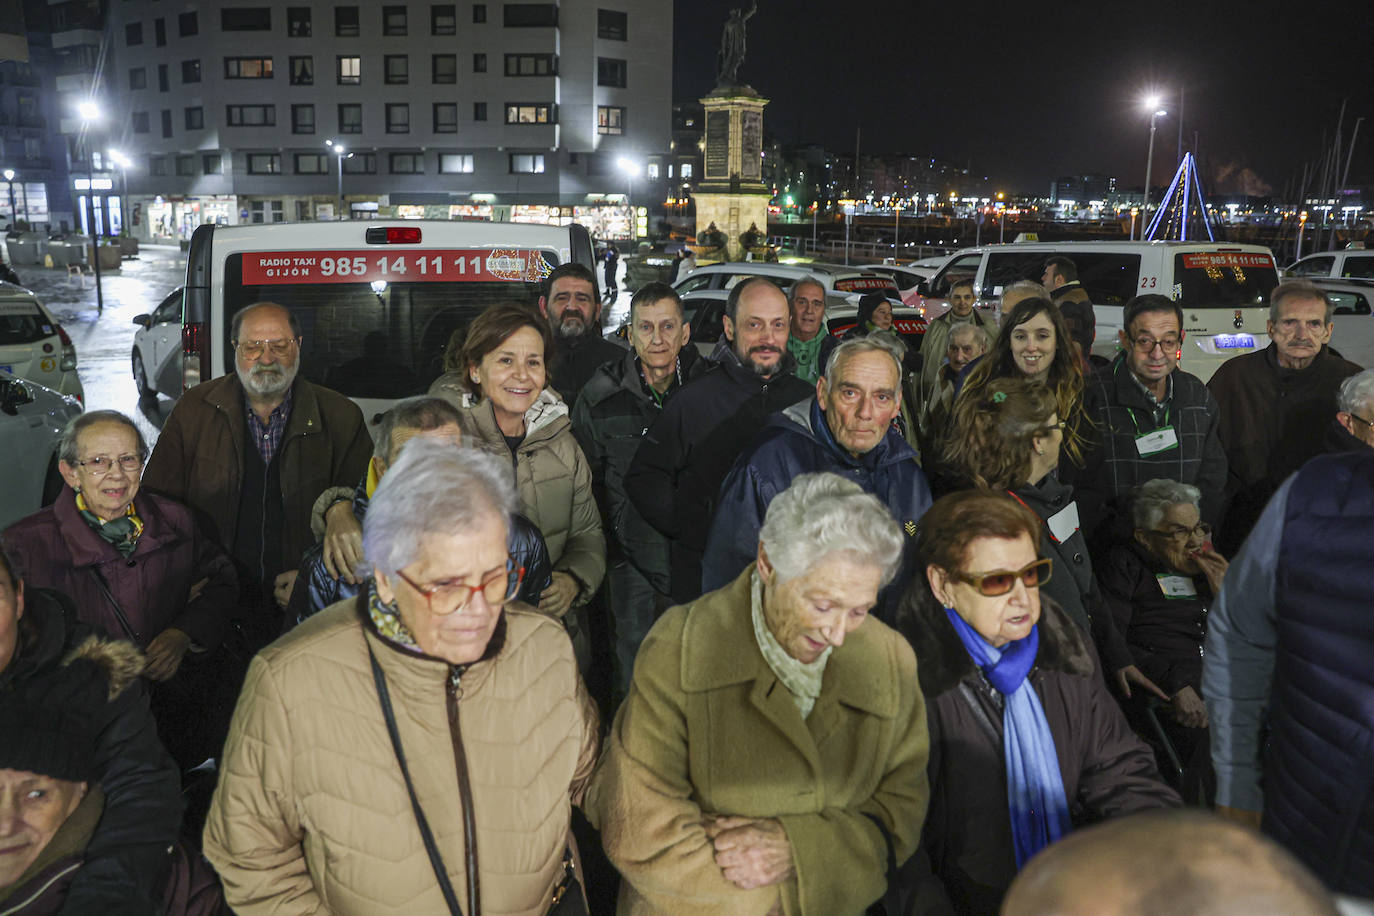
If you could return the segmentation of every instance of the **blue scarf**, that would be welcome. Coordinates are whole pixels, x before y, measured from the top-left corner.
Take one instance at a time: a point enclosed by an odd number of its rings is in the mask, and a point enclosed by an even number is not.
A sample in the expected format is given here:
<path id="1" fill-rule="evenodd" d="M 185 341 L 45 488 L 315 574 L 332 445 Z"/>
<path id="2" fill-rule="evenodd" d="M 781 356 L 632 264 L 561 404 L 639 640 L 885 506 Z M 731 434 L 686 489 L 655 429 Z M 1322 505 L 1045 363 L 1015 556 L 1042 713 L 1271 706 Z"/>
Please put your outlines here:
<path id="1" fill-rule="evenodd" d="M 1004 733 L 1003 748 L 1007 777 L 1010 821 L 1018 870 L 1042 849 L 1066 835 L 1072 828 L 1056 747 L 1040 699 L 1027 678 L 1038 654 L 1038 627 L 1032 627 L 1030 634 L 999 649 L 992 647 L 950 607 L 944 611 L 972 659 L 1004 699 Z"/>

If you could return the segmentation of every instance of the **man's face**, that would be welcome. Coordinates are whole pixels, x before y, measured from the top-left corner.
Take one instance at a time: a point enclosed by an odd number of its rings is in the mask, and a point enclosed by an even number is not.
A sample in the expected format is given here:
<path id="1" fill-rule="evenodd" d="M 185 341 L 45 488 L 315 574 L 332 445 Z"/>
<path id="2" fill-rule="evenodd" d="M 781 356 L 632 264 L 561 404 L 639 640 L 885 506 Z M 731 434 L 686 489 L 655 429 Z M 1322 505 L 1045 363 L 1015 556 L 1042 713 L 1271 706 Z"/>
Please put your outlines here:
<path id="1" fill-rule="evenodd" d="M 578 337 L 599 322 L 600 304 L 596 298 L 593 283 L 574 277 L 561 277 L 553 283 L 547 298 L 541 298 L 540 307 L 547 317 L 556 336 L 563 339 Z"/>
<path id="2" fill-rule="evenodd" d="M 803 341 L 810 341 L 821 331 L 826 307 L 824 288 L 817 284 L 804 284 L 795 291 L 792 301 L 791 335 Z"/>
<path id="3" fill-rule="evenodd" d="M 1122 346 L 1126 349 L 1128 366 L 1138 379 L 1147 384 L 1157 382 L 1170 374 L 1177 365 L 1183 336 L 1176 313 L 1170 311 L 1151 311 L 1137 316 L 1128 329 L 1120 333 Z"/>
<path id="4" fill-rule="evenodd" d="M 817 398 L 831 433 L 844 450 L 855 456 L 867 453 L 881 442 L 901 408 L 900 383 L 898 368 L 891 357 L 883 352 L 868 351 L 852 355 L 838 366 L 833 380 L 822 378 L 817 382 Z"/>
<path id="5" fill-rule="evenodd" d="M 724 331 L 740 361 L 761 377 L 771 377 L 780 367 L 787 344 L 790 318 L 787 300 L 783 292 L 770 282 L 754 282 L 747 287 L 738 301 L 736 318 L 733 322 L 728 315 L 723 317 Z"/>
<path id="6" fill-rule="evenodd" d="M 973 311 L 975 300 L 972 286 L 964 285 L 952 288 L 949 297 L 950 309 L 953 315 L 958 318 L 967 318 Z"/>
<path id="7" fill-rule="evenodd" d="M 669 297 L 635 307 L 630 328 L 630 341 L 643 366 L 658 370 L 663 370 L 673 366 L 681 349 L 689 339 L 690 327 L 684 322 L 680 306 Z"/>
<path id="8" fill-rule="evenodd" d="M 0 888 L 6 888 L 14 884 L 34 862 L 84 796 L 87 784 L 60 780 L 28 771 L 0 769 Z"/>
<path id="9" fill-rule="evenodd" d="M 288 315 L 283 309 L 273 306 L 264 306 L 252 310 L 244 316 L 241 324 L 236 351 L 236 370 L 241 383 L 251 396 L 270 398 L 284 395 L 296 377 L 299 361 L 299 346 L 291 329 Z"/>
<path id="10" fill-rule="evenodd" d="M 959 334 L 951 334 L 946 354 L 949 366 L 953 372 L 957 373 L 961 371 L 974 359 L 984 354 L 985 348 L 982 344 L 979 335 L 963 333 Z"/>
<path id="11" fill-rule="evenodd" d="M 1291 297 L 1280 303 L 1278 320 L 1267 322 L 1268 334 L 1276 345 L 1280 364 L 1307 365 L 1330 340 L 1334 326 L 1326 323 L 1326 306 L 1320 299 Z"/>
<path id="12" fill-rule="evenodd" d="M 1057 268 L 1053 265 L 1048 265 L 1044 270 L 1041 281 L 1044 286 L 1051 291 L 1064 284 L 1063 277 L 1058 273 Z"/>

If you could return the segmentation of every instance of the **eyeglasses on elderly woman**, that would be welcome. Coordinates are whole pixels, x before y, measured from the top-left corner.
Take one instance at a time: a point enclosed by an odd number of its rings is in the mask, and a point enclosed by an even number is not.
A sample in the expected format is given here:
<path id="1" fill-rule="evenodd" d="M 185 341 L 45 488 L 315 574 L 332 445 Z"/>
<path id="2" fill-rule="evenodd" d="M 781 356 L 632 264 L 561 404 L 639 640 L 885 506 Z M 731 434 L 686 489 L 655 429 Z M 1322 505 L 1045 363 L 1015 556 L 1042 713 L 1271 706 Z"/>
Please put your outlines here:
<path id="1" fill-rule="evenodd" d="M 489 605 L 503 605 L 514 598 L 518 592 L 526 570 L 524 566 L 519 566 L 513 556 L 507 555 L 506 570 L 496 572 L 474 585 L 452 580 L 441 580 L 423 585 L 414 581 L 401 570 L 396 570 L 396 575 L 414 590 L 425 597 L 430 614 L 443 616 L 463 610 L 469 605 L 475 595 L 480 591 Z"/>
<path id="2" fill-rule="evenodd" d="M 950 577 L 974 586 L 985 597 L 996 597 L 1004 595 L 1013 589 L 1017 580 L 1021 581 L 1026 588 L 1036 588 L 1048 582 L 1052 574 L 1052 558 L 1043 558 L 1014 571 L 995 571 L 984 573 L 954 573 Z"/>
<path id="3" fill-rule="evenodd" d="M 1169 525 L 1156 529 L 1151 529 L 1149 533 L 1180 544 L 1185 543 L 1195 536 L 1205 540 L 1211 537 L 1213 529 L 1211 525 L 1204 522 L 1191 527 L 1179 525 Z"/>

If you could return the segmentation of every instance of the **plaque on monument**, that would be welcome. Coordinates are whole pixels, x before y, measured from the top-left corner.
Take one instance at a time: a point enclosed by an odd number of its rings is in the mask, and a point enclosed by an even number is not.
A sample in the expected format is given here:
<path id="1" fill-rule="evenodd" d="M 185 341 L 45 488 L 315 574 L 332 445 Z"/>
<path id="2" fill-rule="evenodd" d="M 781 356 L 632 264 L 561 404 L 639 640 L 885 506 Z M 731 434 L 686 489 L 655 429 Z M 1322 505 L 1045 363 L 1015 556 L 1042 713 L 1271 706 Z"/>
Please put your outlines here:
<path id="1" fill-rule="evenodd" d="M 742 177 L 756 179 L 761 178 L 762 122 L 762 111 L 746 110 L 741 113 L 741 133 Z"/>
<path id="2" fill-rule="evenodd" d="M 729 179 L 729 112 L 724 110 L 708 112 L 706 122 L 705 178 L 710 179 Z"/>

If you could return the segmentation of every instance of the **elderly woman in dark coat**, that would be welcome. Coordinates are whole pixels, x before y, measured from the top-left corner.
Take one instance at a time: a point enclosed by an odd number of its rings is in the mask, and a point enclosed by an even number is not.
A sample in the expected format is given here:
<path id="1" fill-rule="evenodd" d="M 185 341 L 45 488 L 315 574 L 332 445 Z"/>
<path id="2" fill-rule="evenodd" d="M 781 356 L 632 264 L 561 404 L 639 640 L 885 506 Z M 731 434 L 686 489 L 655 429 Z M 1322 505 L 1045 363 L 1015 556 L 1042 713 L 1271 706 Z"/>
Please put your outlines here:
<path id="1" fill-rule="evenodd" d="M 1097 673 L 1086 637 L 1039 588 L 1052 574 L 1053 560 L 1038 557 L 1042 523 L 1032 512 L 1000 494 L 974 490 L 940 498 L 923 518 L 916 548 L 927 581 L 910 590 L 905 605 L 929 720 L 931 803 L 913 872 L 917 873 L 919 912 L 994 913 L 1018 869 L 1037 852 L 1078 826 L 1146 809 L 1179 805 L 1178 796 L 1161 781 L 1150 751 L 1132 733 Z"/>

